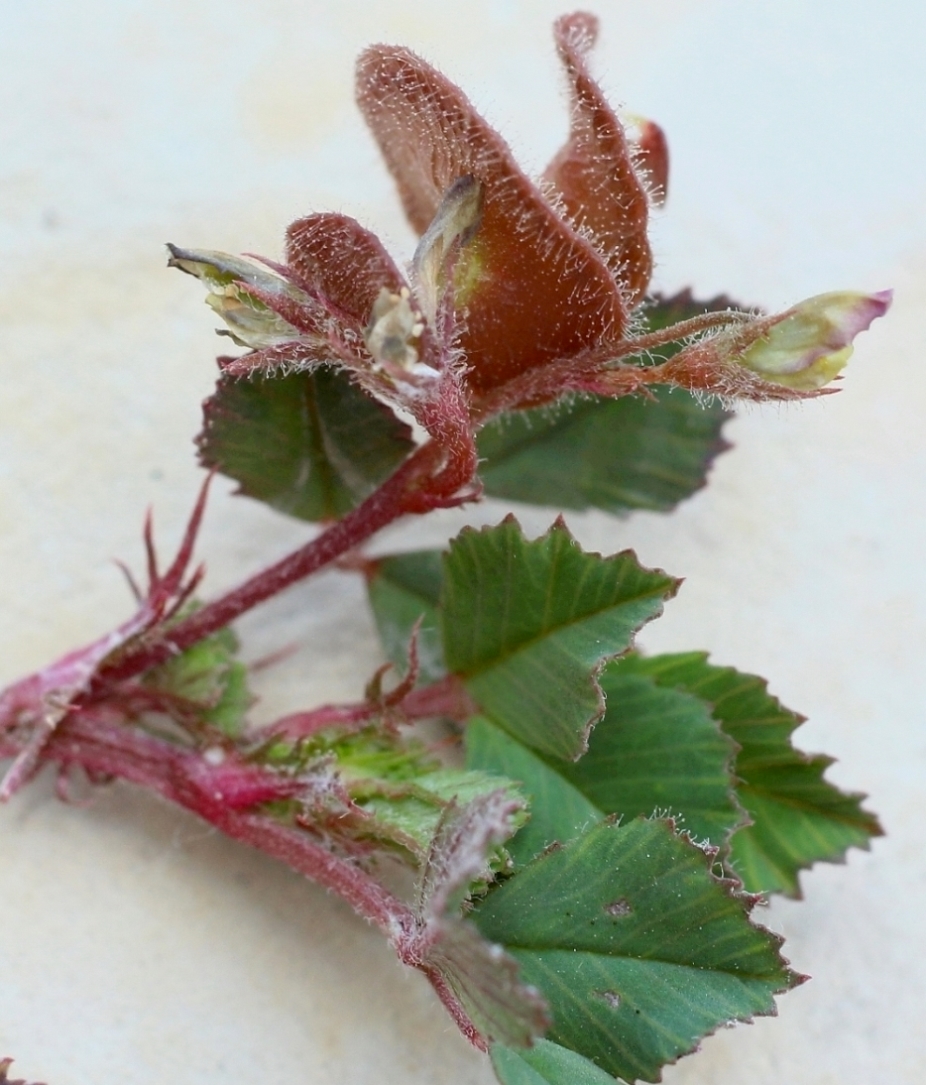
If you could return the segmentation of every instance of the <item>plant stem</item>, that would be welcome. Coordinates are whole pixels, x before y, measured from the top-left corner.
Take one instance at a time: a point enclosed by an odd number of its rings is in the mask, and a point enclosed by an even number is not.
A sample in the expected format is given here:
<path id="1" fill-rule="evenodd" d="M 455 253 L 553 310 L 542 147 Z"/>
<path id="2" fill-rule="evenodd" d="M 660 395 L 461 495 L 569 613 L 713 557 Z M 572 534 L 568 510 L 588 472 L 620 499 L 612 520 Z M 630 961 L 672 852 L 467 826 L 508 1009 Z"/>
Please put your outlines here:
<path id="1" fill-rule="evenodd" d="M 383 485 L 358 506 L 316 538 L 275 564 L 263 570 L 236 588 L 205 606 L 171 628 L 168 637 L 129 650 L 102 667 L 89 695 L 95 693 L 100 683 L 111 684 L 125 680 L 161 663 L 226 626 L 242 614 L 327 565 L 364 542 L 384 527 L 409 512 L 419 513 L 451 503 L 453 494 L 469 481 L 472 471 L 456 466 L 452 459 L 444 466 L 445 451 L 433 441 L 418 448 Z"/>
<path id="2" fill-rule="evenodd" d="M 366 701 L 349 704 L 327 704 L 307 712 L 294 713 L 276 721 L 268 727 L 255 730 L 254 738 L 268 733 L 292 740 L 306 738 L 332 726 L 345 731 L 356 729 L 391 710 L 407 721 L 430 719 L 440 717 L 463 722 L 476 713 L 477 707 L 468 694 L 461 680 L 456 675 L 448 675 L 432 683 L 413 689 L 401 699 L 386 705 L 377 701 Z"/>
<path id="3" fill-rule="evenodd" d="M 259 804 L 297 794 L 306 785 L 241 760 L 231 753 L 219 764 L 210 764 L 198 751 L 188 750 L 90 712 L 72 712 L 42 750 L 42 761 L 58 763 L 64 771 L 78 765 L 93 777 L 117 777 L 147 788 L 209 822 L 230 837 L 261 850 L 341 896 L 360 915 L 380 927 L 394 942 L 415 924 L 412 910 L 353 862 L 335 855 L 303 830 L 284 824 L 270 816 L 254 810 Z"/>
<path id="4" fill-rule="evenodd" d="M 529 369 L 489 392 L 474 405 L 471 414 L 477 429 L 504 411 L 544 404 L 561 398 L 566 390 L 583 391 L 595 390 L 591 386 L 597 377 L 612 377 L 606 394 L 612 397 L 636 393 L 647 384 L 663 382 L 669 378 L 658 372 L 658 368 L 635 365 L 613 368 L 620 359 L 647 352 L 699 333 L 733 324 L 745 323 L 753 319 L 752 315 L 734 310 L 720 312 L 709 312 L 639 337 L 600 345 L 573 356 L 563 358 Z M 623 381 L 613 379 L 614 373 L 619 373 Z"/>

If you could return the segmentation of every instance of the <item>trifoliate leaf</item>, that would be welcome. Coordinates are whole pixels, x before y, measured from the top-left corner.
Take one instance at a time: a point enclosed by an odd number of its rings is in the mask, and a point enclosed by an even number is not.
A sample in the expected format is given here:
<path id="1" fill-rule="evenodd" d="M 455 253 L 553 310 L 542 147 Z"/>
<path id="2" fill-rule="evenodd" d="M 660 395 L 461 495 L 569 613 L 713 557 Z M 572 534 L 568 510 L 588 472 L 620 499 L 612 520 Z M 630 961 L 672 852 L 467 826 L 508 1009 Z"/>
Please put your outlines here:
<path id="1" fill-rule="evenodd" d="M 545 853 L 490 893 L 474 912 L 474 921 L 486 937 L 501 944 L 519 963 L 523 980 L 538 987 L 549 1003 L 553 1019 L 548 1039 L 591 1060 L 598 1068 L 627 1080 L 658 1081 L 661 1067 L 696 1048 L 698 1041 L 721 1025 L 775 1012 L 773 996 L 801 982 L 779 955 L 780 939 L 748 921 L 752 899 L 736 895 L 732 883 L 719 880 L 711 872 L 713 857 L 674 832 L 672 822 L 637 820 L 621 827 L 609 821 L 598 824 L 567 846 Z"/>
<path id="2" fill-rule="evenodd" d="M 204 428 L 197 441 L 202 464 L 238 481 L 239 492 L 262 501 L 287 514 L 310 521 L 336 519 L 352 509 L 390 475 L 414 447 L 409 429 L 384 405 L 363 392 L 342 372 L 322 367 L 314 371 L 245 380 L 221 377 L 214 395 L 204 404 Z"/>
<path id="3" fill-rule="evenodd" d="M 531 820 L 508 846 L 517 863 L 525 863 L 554 842 L 564 843 L 608 815 L 630 816 L 671 813 L 695 839 L 723 847 L 734 829 L 744 821 L 743 809 L 734 800 L 730 768 L 737 747 L 721 731 L 704 702 L 686 693 L 662 688 L 646 677 L 622 674 L 619 661 L 608 665 L 599 680 L 607 700 L 606 714 L 596 725 L 590 737 L 588 752 L 576 763 L 537 755 L 485 719 L 470 720 L 466 734 L 467 761 L 470 768 L 498 772 L 518 782 L 531 801 Z"/>
<path id="4" fill-rule="evenodd" d="M 425 550 L 382 558 L 371 564 L 367 571 L 367 586 L 371 606 L 386 657 L 397 667 L 403 669 L 407 666 L 409 642 L 415 624 L 421 619 L 417 641 L 420 679 L 424 682 L 436 680 L 445 674 L 438 612 L 442 574 L 442 552 L 437 550 Z"/>
<path id="5" fill-rule="evenodd" d="M 729 415 L 717 402 L 701 403 L 688 392 L 659 387 L 652 389 L 653 398 L 619 398 L 587 397 L 557 408 L 543 408 L 507 414 L 491 422 L 478 435 L 478 449 L 483 461 L 480 473 L 487 495 L 534 504 L 573 509 L 595 507 L 618 515 L 637 509 L 668 511 L 703 486 L 714 457 L 729 447 L 719 434 Z M 700 303 L 687 291 L 670 298 L 658 297 L 645 313 L 646 323 L 639 334 L 658 330 L 705 312 L 734 307 L 725 296 Z M 672 356 L 680 343 L 658 349 L 659 361 Z M 652 359 L 631 359 L 642 364 Z"/>
<path id="6" fill-rule="evenodd" d="M 446 668 L 460 677 L 485 715 L 515 738 L 545 756 L 572 760 L 584 752 L 590 727 L 604 712 L 604 699 L 595 677 L 605 661 L 626 652 L 637 629 L 660 613 L 664 601 L 675 593 L 678 582 L 662 572 L 643 569 L 629 550 L 608 558 L 581 550 L 561 520 L 535 542 L 526 540 L 516 520 L 510 516 L 499 526 L 480 530 L 466 529 L 453 541 L 445 561 L 442 595 L 442 627 Z"/>
<path id="7" fill-rule="evenodd" d="M 707 702 L 726 733 L 741 747 L 735 763 L 738 797 L 754 823 L 738 831 L 732 839 L 731 867 L 750 892 L 780 892 L 799 897 L 798 872 L 818 861 L 838 861 L 849 847 L 867 848 L 870 838 L 883 833 L 876 817 L 861 807 L 863 795 L 843 792 L 822 777 L 832 758 L 804 753 L 792 747 L 791 734 L 804 721 L 768 693 L 764 679 L 709 664 L 705 653 L 690 653 L 649 658 L 629 657 L 618 664 L 622 673 L 646 675 L 664 687 L 685 690 Z"/>

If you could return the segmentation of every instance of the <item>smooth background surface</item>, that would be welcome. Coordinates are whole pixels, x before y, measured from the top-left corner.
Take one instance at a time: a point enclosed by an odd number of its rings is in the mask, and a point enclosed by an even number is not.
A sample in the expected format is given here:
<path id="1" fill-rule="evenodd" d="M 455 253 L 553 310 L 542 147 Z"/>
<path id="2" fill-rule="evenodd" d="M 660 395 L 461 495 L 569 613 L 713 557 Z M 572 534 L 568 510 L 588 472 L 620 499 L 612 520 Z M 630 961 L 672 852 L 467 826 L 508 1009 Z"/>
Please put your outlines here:
<path id="1" fill-rule="evenodd" d="M 768 675 L 774 692 L 810 717 L 799 742 L 838 756 L 832 779 L 868 791 L 890 834 L 869 852 L 804 876 L 805 902 L 774 902 L 765 919 L 788 936 L 791 961 L 815 980 L 782 1000 L 780 1018 L 718 1035 L 664 1076 L 674 1085 L 915 1085 L 926 1071 L 922 970 L 926 737 L 924 730 L 926 389 L 921 346 L 926 297 L 926 61 L 918 4 L 697 0 L 598 3 L 604 26 L 595 66 L 614 99 L 665 124 L 674 154 L 669 206 L 656 225 L 657 283 L 779 307 L 824 289 L 896 287 L 895 311 L 862 339 L 839 396 L 800 407 L 747 409 L 729 430 L 738 447 L 718 463 L 710 487 L 670 518 L 570 516 L 582 543 L 608 552 L 634 545 L 642 560 L 688 578 L 681 595 L 642 640 L 649 649 L 711 648 L 717 661 Z M 378 230 L 401 260 L 413 243 L 351 99 L 352 57 L 373 39 L 411 44 L 459 81 L 535 172 L 565 134 L 564 105 L 548 27 L 561 6 L 543 1 L 336 4 L 312 0 L 1 0 L 0 30 L 0 681 L 11 680 L 122 620 L 130 605 L 113 556 L 139 564 L 141 515 L 151 503 L 165 552 L 174 544 L 200 481 L 190 442 L 213 379 L 214 321 L 193 281 L 164 270 L 163 242 L 277 255 L 285 223 L 312 210 L 340 209 Z M 0 1054 L 15 1056 L 17 1076 L 71 1085 L 434 1082 L 487 1085 L 492 1071 L 457 1035 L 421 980 L 400 970 L 379 938 L 323 892 L 138 793 L 114 787 L 82 809 L 60 806 L 43 780 L 0 812 Z M 294 640 L 302 650 L 262 682 L 264 716 L 323 700 L 355 697 L 380 658 L 357 584 L 330 574 L 289 594 L 241 623 L 249 659 Z M 213 592 L 305 538 L 307 529 L 227 494 L 217 485 L 202 542 Z M 453 516 L 390 533 L 384 546 L 436 544 L 462 522 Z M 521 519 L 537 534 L 552 514 L 529 511 Z M 483 523 L 500 518 L 499 506 L 477 510 Z"/>

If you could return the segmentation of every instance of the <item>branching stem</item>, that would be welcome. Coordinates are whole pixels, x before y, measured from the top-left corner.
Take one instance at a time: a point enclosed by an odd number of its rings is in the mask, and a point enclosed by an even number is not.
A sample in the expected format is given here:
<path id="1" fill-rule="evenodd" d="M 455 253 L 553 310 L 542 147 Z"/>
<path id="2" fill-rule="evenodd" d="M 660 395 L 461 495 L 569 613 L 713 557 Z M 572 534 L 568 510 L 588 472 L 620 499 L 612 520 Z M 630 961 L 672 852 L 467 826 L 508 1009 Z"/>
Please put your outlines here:
<path id="1" fill-rule="evenodd" d="M 753 320 L 753 315 L 734 310 L 708 312 L 643 336 L 600 345 L 579 354 L 550 362 L 525 371 L 506 383 L 494 389 L 473 406 L 472 417 L 477 429 L 504 411 L 551 402 L 561 398 L 565 391 L 596 391 L 596 379 L 607 374 L 608 396 L 631 394 L 666 379 L 656 368 L 637 365 L 617 366 L 621 359 L 632 357 L 707 331 Z"/>
<path id="2" fill-rule="evenodd" d="M 282 860 L 293 869 L 337 893 L 360 915 L 380 927 L 393 941 L 414 924 L 411 910 L 356 864 L 333 853 L 304 830 L 286 825 L 255 808 L 261 803 L 294 795 L 301 788 L 300 782 L 244 761 L 229 753 L 219 764 L 210 764 L 199 752 L 176 746 L 118 722 L 109 722 L 93 713 L 72 713 L 42 750 L 43 761 L 58 763 L 64 770 L 77 765 L 94 778 L 116 777 L 144 787 L 201 817 L 227 835 Z"/>
<path id="3" fill-rule="evenodd" d="M 169 637 L 127 652 L 101 669 L 90 695 L 103 683 L 109 685 L 135 676 L 161 663 L 226 626 L 244 613 L 329 564 L 366 541 L 384 527 L 408 513 L 421 513 L 457 503 L 456 493 L 471 481 L 476 467 L 475 452 L 464 448 L 462 455 L 447 456 L 443 448 L 434 441 L 418 448 L 385 483 L 361 504 L 310 542 L 172 627 Z"/>
<path id="4" fill-rule="evenodd" d="M 437 681 L 414 689 L 399 700 L 385 706 L 377 701 L 366 701 L 349 704 L 327 704 L 307 712 L 295 713 L 278 720 L 267 729 L 269 733 L 293 740 L 306 738 L 323 730 L 334 727 L 348 731 L 359 728 L 390 711 L 408 722 L 442 717 L 462 722 L 474 715 L 477 709 L 459 678 L 454 675 L 449 675 Z"/>

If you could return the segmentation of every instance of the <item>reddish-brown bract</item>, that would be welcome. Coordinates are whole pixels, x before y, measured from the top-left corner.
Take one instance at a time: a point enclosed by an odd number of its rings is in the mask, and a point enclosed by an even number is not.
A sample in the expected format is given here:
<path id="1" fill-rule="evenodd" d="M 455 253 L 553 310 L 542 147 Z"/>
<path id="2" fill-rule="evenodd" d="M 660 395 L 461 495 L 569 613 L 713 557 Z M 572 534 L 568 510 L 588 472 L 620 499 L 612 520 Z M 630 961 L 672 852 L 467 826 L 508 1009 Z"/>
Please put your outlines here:
<path id="1" fill-rule="evenodd" d="M 357 100 L 396 181 L 408 219 L 420 235 L 428 228 L 446 190 L 461 176 L 472 175 L 485 187 L 481 225 L 468 247 L 459 291 L 462 325 L 457 346 L 467 362 L 469 388 L 477 397 L 522 373 L 557 358 L 576 354 L 593 344 L 623 339 L 628 316 L 621 288 L 597 249 L 558 214 L 518 166 L 503 139 L 479 116 L 463 93 L 441 74 L 405 48 L 374 46 L 360 57 L 357 72 Z"/>
<path id="2" fill-rule="evenodd" d="M 633 143 L 633 151 L 635 162 L 645 178 L 652 203 L 659 208 L 665 203 L 668 187 L 669 159 L 668 143 L 663 129 L 653 121 L 641 118 L 637 123 L 640 129 Z"/>
<path id="3" fill-rule="evenodd" d="M 556 44 L 569 81 L 571 97 L 571 126 L 568 140 L 545 171 L 544 178 L 556 192 L 570 221 L 589 232 L 625 297 L 629 308 L 642 301 L 652 274 L 652 256 L 647 237 L 648 201 L 646 192 L 636 172 L 625 130 L 589 73 L 584 59 L 597 39 L 598 19 L 588 13 L 576 13 L 560 18 L 555 25 Z"/>
<path id="4" fill-rule="evenodd" d="M 351 318 L 362 328 L 368 321 L 374 303 L 382 287 L 397 293 L 405 283 L 403 276 L 377 237 L 348 216 L 332 213 L 320 213 L 298 220 L 289 226 L 286 236 L 286 256 L 289 267 L 300 279 L 300 285 L 308 292 L 319 297 L 333 315 Z"/>

